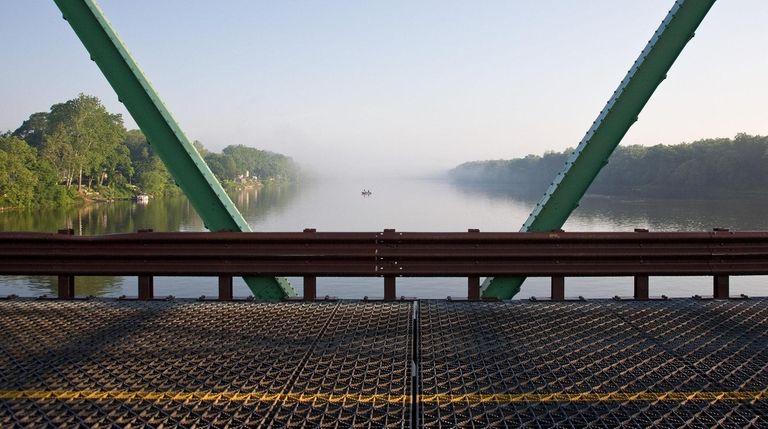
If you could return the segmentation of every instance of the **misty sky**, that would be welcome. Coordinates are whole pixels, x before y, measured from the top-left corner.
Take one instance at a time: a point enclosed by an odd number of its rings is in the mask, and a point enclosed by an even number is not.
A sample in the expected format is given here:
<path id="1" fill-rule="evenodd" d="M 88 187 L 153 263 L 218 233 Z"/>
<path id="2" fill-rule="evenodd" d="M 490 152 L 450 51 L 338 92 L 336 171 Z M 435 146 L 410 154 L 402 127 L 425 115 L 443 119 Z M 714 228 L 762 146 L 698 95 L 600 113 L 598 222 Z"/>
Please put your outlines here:
<path id="1" fill-rule="evenodd" d="M 197 139 L 214 151 L 230 144 L 245 144 L 287 154 L 322 173 L 351 173 L 377 176 L 432 173 L 469 160 L 509 158 L 575 147 L 669 9 L 674 0 L 386 1 L 306 1 L 100 0 L 102 8 L 190 139 Z M 768 135 L 768 55 L 767 0 L 722 0 L 717 3 L 621 144 L 670 144 L 710 137 L 731 137 L 740 132 Z M 123 113 L 128 127 L 136 126 L 51 0 L 1 0 L 0 4 L 2 61 L 0 68 L 0 132 L 15 129 L 28 115 L 84 93 L 98 96 L 111 111 Z"/>

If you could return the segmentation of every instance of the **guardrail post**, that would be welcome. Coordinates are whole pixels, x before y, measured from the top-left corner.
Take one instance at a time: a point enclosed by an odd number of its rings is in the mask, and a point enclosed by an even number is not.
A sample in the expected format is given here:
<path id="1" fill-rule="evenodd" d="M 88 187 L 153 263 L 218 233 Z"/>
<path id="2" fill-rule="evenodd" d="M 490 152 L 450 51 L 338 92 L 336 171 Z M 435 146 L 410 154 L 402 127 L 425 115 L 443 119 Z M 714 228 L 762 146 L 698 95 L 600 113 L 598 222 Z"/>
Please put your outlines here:
<path id="1" fill-rule="evenodd" d="M 561 276 L 553 276 L 551 279 L 551 301 L 564 301 L 565 297 L 564 286 L 565 288 L 565 278 Z"/>
<path id="2" fill-rule="evenodd" d="M 70 275 L 58 275 L 58 281 L 57 290 L 59 299 L 73 299 L 75 296 L 75 277 Z M 69 235 L 74 235 L 74 230 L 70 228 L 66 229 L 62 229 L 58 230 L 58 234 Z"/>
<path id="3" fill-rule="evenodd" d="M 138 276 L 138 300 L 150 300 L 154 298 L 153 277 L 148 275 L 144 276 Z"/>
<path id="4" fill-rule="evenodd" d="M 725 299 L 729 298 L 729 275 L 715 275 L 713 278 L 713 297 L 716 299 Z"/>
<path id="5" fill-rule="evenodd" d="M 480 278 L 476 276 L 468 277 L 468 300 L 480 300 Z"/>
<path id="6" fill-rule="evenodd" d="M 649 300 L 649 276 L 634 276 L 634 300 Z"/>
<path id="7" fill-rule="evenodd" d="M 725 299 L 729 298 L 729 275 L 714 275 L 713 278 L 713 299 Z M 727 228 L 721 228 L 717 227 L 713 228 L 713 232 L 728 232 L 731 231 Z"/>
<path id="8" fill-rule="evenodd" d="M 384 276 L 384 301 L 392 301 L 396 300 L 396 276 Z"/>
<path id="9" fill-rule="evenodd" d="M 468 279 L 468 292 L 467 296 L 468 300 L 480 300 L 480 278 L 477 276 L 469 276 Z M 471 228 L 466 231 L 469 233 L 479 233 L 481 230 Z"/>
<path id="10" fill-rule="evenodd" d="M 396 276 L 384 276 L 384 301 L 392 301 L 396 300 Z M 383 231 L 385 235 L 395 233 L 397 230 L 390 228 L 385 228 Z"/>
<path id="11" fill-rule="evenodd" d="M 59 275 L 58 278 L 58 299 L 73 299 L 75 296 L 74 288 L 75 290 L 75 280 L 74 276 L 66 275 Z"/>
<path id="12" fill-rule="evenodd" d="M 316 300 L 317 295 L 316 288 L 316 276 L 304 276 L 303 281 L 303 300 L 308 301 L 312 301 Z M 305 233 L 315 233 L 317 229 L 313 228 L 306 228 L 302 231 Z"/>
<path id="13" fill-rule="evenodd" d="M 154 298 L 153 276 L 149 275 L 142 275 L 138 277 L 138 300 L 150 300 Z M 150 229 L 140 229 L 136 232 L 141 233 L 150 233 L 154 230 Z"/>
<path id="14" fill-rule="evenodd" d="M 233 276 L 218 276 L 218 299 L 227 301 L 233 299 Z"/>
<path id="15" fill-rule="evenodd" d="M 303 299 L 306 301 L 312 301 L 316 299 L 316 276 L 304 276 L 303 281 Z"/>
<path id="16" fill-rule="evenodd" d="M 635 300 L 649 300 L 649 276 L 634 276 L 634 291 L 633 295 Z M 650 230 L 643 228 L 635 228 L 633 232 L 640 233 L 648 233 Z"/>

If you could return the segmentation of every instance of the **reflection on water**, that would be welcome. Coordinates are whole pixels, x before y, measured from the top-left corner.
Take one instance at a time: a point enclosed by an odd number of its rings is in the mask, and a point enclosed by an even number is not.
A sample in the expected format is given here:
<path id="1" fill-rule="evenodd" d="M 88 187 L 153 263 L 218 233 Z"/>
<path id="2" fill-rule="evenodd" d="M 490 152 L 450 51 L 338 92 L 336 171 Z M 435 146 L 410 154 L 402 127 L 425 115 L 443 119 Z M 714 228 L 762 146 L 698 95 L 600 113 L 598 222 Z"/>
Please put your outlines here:
<path id="1" fill-rule="evenodd" d="M 0 231 L 24 231 L 53 232 L 65 228 L 72 228 L 76 235 L 95 235 L 134 232 L 140 229 L 150 229 L 160 232 L 187 231 L 205 231 L 203 223 L 185 196 L 177 195 L 164 198 L 155 198 L 145 205 L 129 201 L 119 201 L 107 203 L 94 203 L 78 207 L 60 208 L 48 208 L 26 211 L 0 211 Z M 298 193 L 298 185 L 274 186 L 270 185 L 259 189 L 246 189 L 233 192 L 229 195 L 250 223 L 280 212 Z M 84 296 L 105 296 L 136 295 L 136 279 L 123 277 L 84 276 L 76 278 L 76 294 Z M 57 289 L 57 278 L 48 276 L 3 276 L 0 282 L 0 295 L 16 294 L 22 296 L 55 294 Z M 181 295 L 198 296 L 197 291 L 184 291 L 190 288 L 180 288 Z M 157 283 L 162 287 L 170 279 L 158 278 Z M 174 283 L 186 283 L 186 279 L 177 279 Z M 195 279 L 198 283 L 207 279 Z"/>
<path id="2" fill-rule="evenodd" d="M 195 217 L 194 212 L 185 197 L 175 197 L 156 199 L 147 204 L 139 204 L 129 201 L 120 201 L 108 203 L 94 203 L 79 207 L 38 209 L 33 211 L 8 211 L 0 213 L 0 230 L 5 231 L 27 231 L 54 232 L 63 228 L 72 228 L 77 235 L 91 235 L 129 232 L 149 228 L 159 231 L 177 231 L 183 228 L 188 219 Z"/>
<path id="3" fill-rule="evenodd" d="M 379 231 L 385 228 L 395 228 L 401 231 L 465 231 L 469 228 L 478 228 L 484 231 L 517 231 L 540 196 L 499 187 L 487 188 L 465 187 L 438 180 L 333 181 L 284 186 L 271 185 L 260 189 L 248 189 L 232 192 L 230 196 L 255 231 L 298 231 L 310 227 L 323 231 Z M 653 231 L 704 231 L 719 227 L 735 230 L 768 230 L 768 200 L 652 200 L 587 196 L 563 228 L 568 231 L 631 231 L 635 228 L 647 228 Z M 57 208 L 25 212 L 13 211 L 0 212 L 0 231 L 55 231 L 62 228 L 73 228 L 77 234 L 88 235 L 131 232 L 148 228 L 158 231 L 203 231 L 203 224 L 184 196 L 152 199 L 146 206 L 124 201 L 66 209 Z M 398 294 L 423 297 L 465 296 L 466 279 L 428 279 L 398 279 Z M 381 279 L 332 279 L 318 279 L 318 294 L 353 298 L 381 296 L 383 292 Z M 632 294 L 632 279 L 568 279 L 567 295 L 591 297 L 607 297 Z M 123 277 L 77 277 L 76 294 L 100 296 L 136 295 L 136 279 Z M 216 278 L 155 278 L 156 294 L 193 297 L 216 294 Z M 671 296 L 689 296 L 693 294 L 711 294 L 711 279 L 704 277 L 679 279 L 652 278 L 651 292 Z M 13 276 L 0 279 L 0 295 L 14 294 L 25 296 L 56 293 L 56 278 Z M 732 279 L 732 293 L 767 295 L 762 290 L 765 281 L 761 276 Z M 549 287 L 547 279 L 528 279 L 519 297 L 547 296 Z M 249 292 L 241 280 L 236 283 L 236 295 L 245 295 Z M 372 189 L 371 197 L 361 197 L 360 189 Z M 299 286 L 300 279 L 292 279 Z"/>
<path id="4" fill-rule="evenodd" d="M 3 276 L 0 284 L 3 289 L 8 289 L 7 295 L 13 293 L 23 296 L 36 295 L 34 296 L 55 294 L 57 290 L 57 277 L 53 276 Z M 124 278 L 111 276 L 84 276 L 76 278 L 76 290 L 78 296 L 117 296 L 121 295 Z"/>
<path id="5" fill-rule="evenodd" d="M 708 231 L 714 228 L 726 228 L 743 231 L 768 230 L 768 200 L 740 198 L 704 200 L 698 199 L 682 200 L 676 199 L 620 198 L 587 194 L 564 226 L 565 231 L 631 231 L 635 228 L 646 228 L 652 231 Z M 499 185 L 480 186 L 453 184 L 468 201 L 485 198 L 505 202 L 511 206 L 525 206 L 527 215 L 539 199 L 544 190 L 538 193 L 527 190 L 519 190 Z"/>
<path id="6" fill-rule="evenodd" d="M 134 232 L 140 229 L 152 229 L 159 232 L 188 231 L 204 231 L 204 226 L 186 197 L 181 194 L 163 198 L 153 198 L 149 203 L 140 204 L 130 201 L 119 201 L 107 203 L 94 203 L 78 207 L 60 208 L 48 208 L 25 211 L 8 211 L 0 212 L 0 231 L 28 231 L 53 232 L 65 228 L 73 228 L 76 235 L 93 235 Z M 230 196 L 249 222 L 256 223 L 268 216 L 285 208 L 291 200 L 297 196 L 299 189 L 298 185 L 276 185 L 230 192 Z"/>
<path id="7" fill-rule="evenodd" d="M 630 230 L 634 228 L 647 228 L 652 231 L 709 231 L 715 228 L 726 228 L 743 231 L 760 230 L 768 230 L 768 201 L 760 199 L 702 200 L 627 200 L 599 197 L 587 197 L 565 226 L 573 230 L 593 230 L 604 229 L 608 225 L 617 230 Z"/>

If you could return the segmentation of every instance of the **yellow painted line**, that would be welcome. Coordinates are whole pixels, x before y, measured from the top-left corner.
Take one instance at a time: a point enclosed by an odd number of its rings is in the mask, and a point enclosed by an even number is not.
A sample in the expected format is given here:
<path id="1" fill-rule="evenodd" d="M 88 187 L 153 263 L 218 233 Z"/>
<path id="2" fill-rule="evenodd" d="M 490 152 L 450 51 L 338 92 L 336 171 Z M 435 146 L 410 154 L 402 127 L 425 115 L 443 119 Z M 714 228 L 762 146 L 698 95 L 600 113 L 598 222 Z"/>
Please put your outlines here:
<path id="1" fill-rule="evenodd" d="M 246 402 L 269 402 L 273 403 L 292 402 L 311 403 L 315 402 L 340 403 L 374 403 L 405 404 L 410 402 L 410 397 L 406 395 L 374 394 L 282 393 L 256 392 L 221 392 L 201 391 L 197 392 L 149 391 L 91 391 L 85 390 L 75 391 L 55 390 L 51 391 L 31 390 L 0 390 L 0 400 L 41 399 L 72 400 L 115 400 L 128 401 L 132 400 L 153 401 L 223 401 Z M 671 392 L 651 392 L 629 393 L 622 392 L 606 393 L 571 393 L 565 392 L 545 393 L 447 394 L 421 395 L 419 399 L 421 403 L 433 403 L 437 404 L 456 403 L 472 404 L 493 403 L 578 402 L 676 401 L 745 401 L 768 400 L 768 393 L 759 391 L 703 392 Z"/>
<path id="2" fill-rule="evenodd" d="M 0 400 L 37 399 L 47 399 L 70 400 L 82 399 L 89 400 L 106 400 L 183 401 L 220 401 L 251 402 L 255 401 L 264 402 L 284 402 L 288 401 L 303 402 L 313 402 L 317 401 L 335 403 L 351 402 L 364 403 L 405 403 L 409 401 L 409 396 L 403 395 L 376 394 L 372 395 L 360 394 L 328 394 L 248 392 L 213 392 L 209 391 L 193 392 L 183 392 L 165 391 L 161 392 L 147 391 L 71 391 L 57 390 L 51 391 L 29 390 L 0 391 Z"/>

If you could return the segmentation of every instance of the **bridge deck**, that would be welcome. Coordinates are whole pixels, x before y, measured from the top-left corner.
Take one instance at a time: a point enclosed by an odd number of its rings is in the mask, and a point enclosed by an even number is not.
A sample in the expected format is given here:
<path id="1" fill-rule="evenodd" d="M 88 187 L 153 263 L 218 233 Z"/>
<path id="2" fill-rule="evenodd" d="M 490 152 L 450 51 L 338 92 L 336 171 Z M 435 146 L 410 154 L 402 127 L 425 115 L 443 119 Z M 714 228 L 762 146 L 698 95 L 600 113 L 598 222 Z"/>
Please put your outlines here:
<path id="1" fill-rule="evenodd" d="M 249 302 L 209 303 L 181 301 L 81 301 L 9 300 L 0 302 L 0 427 L 135 427 L 139 426 L 252 427 L 575 427 L 768 427 L 768 299 L 716 301 L 682 299 L 645 302 L 620 301 L 479 303 L 432 301 L 386 303 L 354 301 L 270 304 Z"/>

